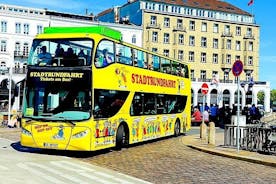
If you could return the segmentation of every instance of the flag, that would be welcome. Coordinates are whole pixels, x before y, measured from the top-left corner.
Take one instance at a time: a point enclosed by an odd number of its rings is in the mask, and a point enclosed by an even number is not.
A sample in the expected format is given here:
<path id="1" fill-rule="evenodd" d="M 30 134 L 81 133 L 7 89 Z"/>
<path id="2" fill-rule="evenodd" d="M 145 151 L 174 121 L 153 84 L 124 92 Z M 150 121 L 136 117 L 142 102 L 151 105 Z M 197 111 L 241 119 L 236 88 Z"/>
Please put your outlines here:
<path id="1" fill-rule="evenodd" d="M 252 5 L 254 1 L 255 0 L 251 0 L 248 2 L 248 6 Z"/>

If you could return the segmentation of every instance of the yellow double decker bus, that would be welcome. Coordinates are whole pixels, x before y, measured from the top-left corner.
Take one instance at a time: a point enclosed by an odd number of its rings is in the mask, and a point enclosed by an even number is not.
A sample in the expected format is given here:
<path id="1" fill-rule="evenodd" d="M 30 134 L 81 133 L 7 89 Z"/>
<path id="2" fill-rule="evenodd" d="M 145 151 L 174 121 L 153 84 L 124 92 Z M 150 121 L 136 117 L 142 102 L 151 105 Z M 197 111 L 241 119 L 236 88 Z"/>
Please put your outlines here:
<path id="1" fill-rule="evenodd" d="M 113 147 L 121 148 L 131 144 L 172 135 L 177 136 L 190 130 L 191 102 L 191 82 L 189 76 L 189 65 L 130 44 L 122 41 L 122 34 L 118 31 L 102 26 L 93 27 L 52 27 L 44 29 L 44 33 L 39 35 L 34 39 L 28 60 L 28 70 L 25 82 L 24 96 L 22 114 L 22 125 L 21 142 L 22 146 L 47 149 L 92 151 Z"/>

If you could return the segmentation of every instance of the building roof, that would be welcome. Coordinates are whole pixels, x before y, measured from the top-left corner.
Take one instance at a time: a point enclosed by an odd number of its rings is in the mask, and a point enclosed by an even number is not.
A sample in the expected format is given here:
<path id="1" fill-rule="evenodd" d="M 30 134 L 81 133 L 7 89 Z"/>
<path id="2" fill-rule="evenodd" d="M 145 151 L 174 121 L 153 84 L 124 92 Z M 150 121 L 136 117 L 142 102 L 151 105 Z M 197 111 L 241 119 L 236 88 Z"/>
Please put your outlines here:
<path id="1" fill-rule="evenodd" d="M 128 4 L 139 1 L 144 1 L 161 3 L 175 5 L 181 6 L 194 8 L 205 9 L 209 10 L 225 12 L 229 13 L 245 15 L 249 16 L 253 16 L 251 14 L 231 4 L 221 0 L 128 0 L 128 2 L 121 6 L 127 6 L 127 4 Z M 103 15 L 110 12 L 111 10 L 109 9 L 99 13 L 99 15 Z"/>
<path id="2" fill-rule="evenodd" d="M 169 4 L 182 6 L 195 8 L 206 9 L 210 10 L 219 11 L 236 14 L 251 15 L 247 12 L 242 10 L 235 6 L 224 1 L 218 0 L 150 0 L 153 2 L 165 3 Z"/>

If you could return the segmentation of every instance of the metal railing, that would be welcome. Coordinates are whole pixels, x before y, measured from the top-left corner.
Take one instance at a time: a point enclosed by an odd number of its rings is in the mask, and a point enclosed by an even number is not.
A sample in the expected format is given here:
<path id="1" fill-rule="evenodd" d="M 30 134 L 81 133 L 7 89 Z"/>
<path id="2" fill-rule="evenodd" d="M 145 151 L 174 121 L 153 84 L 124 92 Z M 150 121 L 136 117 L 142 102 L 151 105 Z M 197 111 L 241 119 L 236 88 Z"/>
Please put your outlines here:
<path id="1" fill-rule="evenodd" d="M 225 125 L 224 136 L 224 146 L 235 147 L 237 147 L 237 135 L 241 135 L 239 137 L 239 142 L 240 148 L 244 150 L 253 151 L 264 152 L 272 154 L 276 154 L 276 126 L 271 126 L 263 124 L 248 124 L 250 125 L 243 126 L 239 126 L 239 134 L 237 134 L 237 126 L 235 125 Z"/>

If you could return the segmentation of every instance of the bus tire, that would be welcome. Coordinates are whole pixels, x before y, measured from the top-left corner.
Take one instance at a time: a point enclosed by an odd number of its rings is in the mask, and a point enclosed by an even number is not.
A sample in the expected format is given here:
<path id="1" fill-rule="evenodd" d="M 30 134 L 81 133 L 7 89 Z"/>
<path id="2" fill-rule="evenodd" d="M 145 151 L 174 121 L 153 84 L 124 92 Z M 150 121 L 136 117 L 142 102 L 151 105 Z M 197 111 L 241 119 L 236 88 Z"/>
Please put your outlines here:
<path id="1" fill-rule="evenodd" d="M 175 137 L 179 136 L 180 134 L 180 124 L 179 120 L 176 120 L 174 128 L 174 133 Z"/>
<path id="2" fill-rule="evenodd" d="M 118 150 L 119 150 L 127 145 L 128 142 L 127 137 L 128 137 L 126 132 L 125 127 L 122 123 L 118 128 L 117 130 L 116 137 L 116 142 L 115 149 Z"/>

